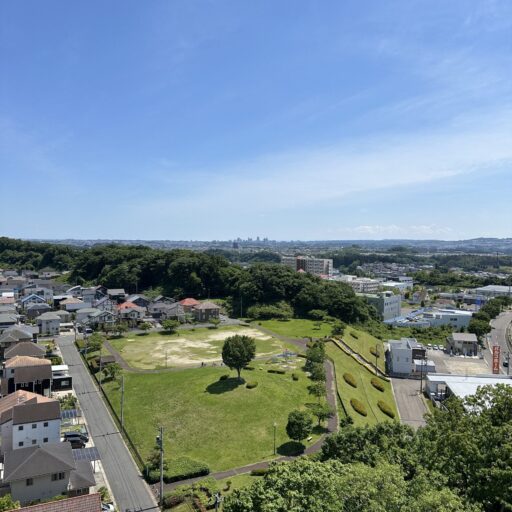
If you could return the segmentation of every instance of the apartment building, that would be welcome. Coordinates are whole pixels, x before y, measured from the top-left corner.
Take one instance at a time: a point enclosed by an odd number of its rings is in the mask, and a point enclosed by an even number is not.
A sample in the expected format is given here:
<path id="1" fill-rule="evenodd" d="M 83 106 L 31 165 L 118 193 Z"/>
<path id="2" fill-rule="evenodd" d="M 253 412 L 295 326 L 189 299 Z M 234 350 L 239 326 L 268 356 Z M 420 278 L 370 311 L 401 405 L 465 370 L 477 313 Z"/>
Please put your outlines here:
<path id="1" fill-rule="evenodd" d="M 333 259 L 324 259 L 305 256 L 282 256 L 281 262 L 282 264 L 291 268 L 296 271 L 302 271 L 316 275 L 323 275 L 330 276 L 333 272 Z"/>

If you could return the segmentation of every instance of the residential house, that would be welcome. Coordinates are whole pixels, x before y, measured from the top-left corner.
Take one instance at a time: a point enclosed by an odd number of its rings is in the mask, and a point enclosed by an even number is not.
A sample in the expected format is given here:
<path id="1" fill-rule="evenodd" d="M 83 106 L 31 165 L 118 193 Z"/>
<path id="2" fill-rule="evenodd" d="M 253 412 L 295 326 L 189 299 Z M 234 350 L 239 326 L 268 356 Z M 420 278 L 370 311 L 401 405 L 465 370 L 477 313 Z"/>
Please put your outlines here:
<path id="1" fill-rule="evenodd" d="M 41 297 L 46 301 L 44 302 L 52 303 L 54 294 L 53 289 L 48 287 L 40 286 L 35 283 L 30 283 L 25 286 L 22 291 L 22 296 L 36 295 Z"/>
<path id="2" fill-rule="evenodd" d="M 0 418 L 1 452 L 2 456 L 8 451 L 30 446 L 61 442 L 61 414 L 59 401 L 33 393 L 27 391 L 19 390 L 0 399 Z"/>
<path id="3" fill-rule="evenodd" d="M 39 316 L 47 312 L 49 312 L 53 309 L 46 303 L 32 303 L 25 307 L 25 312 L 28 319 L 34 319 Z"/>
<path id="4" fill-rule="evenodd" d="M 105 295 L 102 291 L 102 286 L 93 286 L 95 287 L 82 288 L 81 292 L 82 300 L 91 304 L 98 300 L 102 299 Z"/>
<path id="5" fill-rule="evenodd" d="M 145 309 L 138 306 L 129 302 L 125 302 L 117 306 L 117 311 L 118 317 L 122 320 L 128 321 L 130 325 L 134 326 L 141 321 L 142 321 L 146 313 Z"/>
<path id="6" fill-rule="evenodd" d="M 48 502 L 20 508 L 17 512 L 102 512 L 101 497 L 99 493 L 93 493 L 95 494 L 82 495 L 60 500 Z"/>
<path id="7" fill-rule="evenodd" d="M 201 322 L 207 322 L 213 319 L 218 319 L 220 314 L 220 306 L 212 302 L 208 301 L 204 301 L 193 307 L 192 312 L 196 321 Z"/>
<path id="8" fill-rule="evenodd" d="M 46 304 L 47 302 L 43 297 L 34 293 L 25 296 L 20 299 L 19 301 L 23 309 L 26 309 L 28 305 L 35 304 Z"/>
<path id="9" fill-rule="evenodd" d="M 0 315 L 0 333 L 4 332 L 5 330 L 18 324 L 19 319 L 19 315 L 11 313 L 3 313 L 1 314 Z"/>
<path id="10" fill-rule="evenodd" d="M 152 302 L 148 307 L 148 311 L 151 316 L 157 319 L 177 319 L 183 322 L 185 317 L 185 312 L 182 305 L 178 302 L 171 303 L 165 302 Z"/>
<path id="11" fill-rule="evenodd" d="M 4 331 L 0 336 L 0 359 L 4 359 L 4 352 L 10 347 L 22 341 L 31 342 L 33 341 L 33 334 L 32 329 L 28 329 L 28 326 L 15 326 Z"/>
<path id="12" fill-rule="evenodd" d="M 119 303 L 120 302 L 125 300 L 126 294 L 124 289 L 107 289 L 107 294 L 109 298 Z"/>
<path id="13" fill-rule="evenodd" d="M 390 372 L 395 375 L 409 376 L 415 370 L 415 360 L 424 361 L 426 354 L 426 350 L 424 346 L 417 342 L 416 338 L 402 338 L 399 340 L 389 340 L 388 345 L 389 349 L 387 353 L 387 360 Z"/>
<path id="14" fill-rule="evenodd" d="M 193 308 L 198 305 L 200 304 L 200 302 L 193 298 L 186 298 L 178 302 L 182 306 L 185 313 L 186 314 L 192 313 Z"/>
<path id="15" fill-rule="evenodd" d="M 109 325 L 114 325 L 116 321 L 116 317 L 113 312 L 108 311 L 104 311 L 97 309 L 94 313 L 90 314 L 82 323 L 96 328 L 102 328 Z"/>
<path id="16" fill-rule="evenodd" d="M 80 309 L 86 308 L 90 308 L 92 304 L 83 302 L 81 299 L 70 297 L 59 302 L 60 309 L 64 309 L 69 312 L 74 312 Z"/>
<path id="17" fill-rule="evenodd" d="M 65 310 L 59 310 L 54 313 L 60 317 L 61 324 L 66 323 L 68 323 L 72 321 L 72 317 L 71 313 Z"/>
<path id="18" fill-rule="evenodd" d="M 114 312 L 117 305 L 117 302 L 114 301 L 107 296 L 104 296 L 104 297 L 94 302 L 93 305 L 94 307 L 103 311 L 107 311 Z"/>
<path id="19" fill-rule="evenodd" d="M 467 333 L 453 332 L 447 339 L 447 350 L 452 353 L 456 354 L 469 355 L 476 355 L 478 350 L 478 339 L 476 335 L 472 333 Z"/>
<path id="20" fill-rule="evenodd" d="M 52 365 L 51 368 L 52 379 L 51 384 L 51 391 L 63 391 L 72 389 L 72 377 L 69 372 L 69 367 L 64 364 L 60 365 Z"/>
<path id="21" fill-rule="evenodd" d="M 90 315 L 99 311 L 101 311 L 95 308 L 87 307 L 89 308 L 83 308 L 77 311 L 76 314 L 76 322 L 78 323 L 82 323 L 89 318 Z"/>
<path id="22" fill-rule="evenodd" d="M 73 452 L 70 443 L 65 442 L 32 446 L 6 452 L 4 458 L 4 473 L 3 482 L 9 484 L 12 498 L 25 504 L 38 500 L 45 500 L 58 495 L 87 494 L 90 487 L 95 485 L 94 477 L 90 463 L 86 461 L 76 462 L 73 456 Z M 77 483 L 81 487 L 76 487 Z"/>
<path id="23" fill-rule="evenodd" d="M 2 396 L 12 393 L 20 389 L 29 391 L 46 396 L 50 394 L 52 379 L 52 373 L 51 360 L 43 359 L 27 356 L 16 356 L 8 360 L 4 361 L 0 388 Z"/>
<path id="24" fill-rule="evenodd" d="M 60 316 L 53 312 L 46 312 L 36 318 L 36 322 L 40 329 L 40 334 L 47 335 L 58 335 L 60 332 L 60 323 L 61 321 Z"/>
<path id="25" fill-rule="evenodd" d="M 25 356 L 34 357 L 42 359 L 45 358 L 46 352 L 46 348 L 31 341 L 24 341 L 13 344 L 4 350 L 4 357 L 6 360 L 18 356 Z"/>
<path id="26" fill-rule="evenodd" d="M 127 302 L 131 302 L 142 308 L 148 308 L 148 307 L 151 302 L 151 300 L 143 295 L 137 294 L 139 295 L 132 295 L 127 298 Z"/>
<path id="27" fill-rule="evenodd" d="M 14 305 L 16 301 L 13 292 L 12 294 L 4 292 L 0 297 L 0 305 Z"/>

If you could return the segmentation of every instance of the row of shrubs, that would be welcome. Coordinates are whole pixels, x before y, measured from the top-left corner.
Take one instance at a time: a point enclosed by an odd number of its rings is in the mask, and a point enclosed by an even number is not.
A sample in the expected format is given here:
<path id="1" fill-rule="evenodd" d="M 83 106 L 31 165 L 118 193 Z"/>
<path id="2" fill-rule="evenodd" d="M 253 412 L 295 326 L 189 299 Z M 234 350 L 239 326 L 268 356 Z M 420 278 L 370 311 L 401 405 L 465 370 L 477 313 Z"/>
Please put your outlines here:
<path id="1" fill-rule="evenodd" d="M 164 470 L 164 483 L 170 483 L 191 478 L 208 475 L 210 471 L 209 467 L 205 463 L 196 461 L 187 457 L 178 457 L 167 462 L 167 469 Z M 152 469 L 148 474 L 147 479 L 149 483 L 157 483 L 160 479 L 160 473 L 158 469 Z"/>
<path id="2" fill-rule="evenodd" d="M 169 509 L 177 506 L 187 500 L 192 500 L 196 510 L 205 510 L 208 508 L 212 508 L 212 497 L 219 489 L 217 481 L 213 477 L 208 477 L 195 484 L 189 485 L 181 485 L 177 487 L 172 491 L 164 495 L 163 506 L 164 509 Z"/>
<path id="3" fill-rule="evenodd" d="M 268 373 L 278 374 L 282 375 L 286 374 L 286 371 L 281 369 L 270 369 L 269 368 Z"/>
<path id="4" fill-rule="evenodd" d="M 248 389 L 252 389 L 257 387 L 258 386 L 258 382 L 256 381 L 251 381 L 246 383 L 246 388 Z"/>
<path id="5" fill-rule="evenodd" d="M 381 400 L 380 399 L 377 403 L 377 404 L 380 410 L 386 415 L 392 419 L 396 418 L 395 417 L 395 413 L 387 403 Z"/>
<path id="6" fill-rule="evenodd" d="M 365 407 L 363 403 L 359 400 L 353 397 L 350 401 L 351 405 L 355 411 L 361 415 L 366 417 L 367 416 L 367 412 Z"/>
<path id="7" fill-rule="evenodd" d="M 350 335 L 350 336 L 356 339 L 359 339 L 359 336 L 353 332 L 351 330 Z"/>
<path id="8" fill-rule="evenodd" d="M 352 374 L 347 372 L 343 374 L 343 378 L 347 384 L 348 384 L 354 388 L 357 388 L 357 382 L 355 378 Z"/>
<path id="9" fill-rule="evenodd" d="M 382 392 L 386 391 L 384 385 L 381 380 L 375 377 L 374 376 L 371 380 L 371 383 L 373 387 Z"/>

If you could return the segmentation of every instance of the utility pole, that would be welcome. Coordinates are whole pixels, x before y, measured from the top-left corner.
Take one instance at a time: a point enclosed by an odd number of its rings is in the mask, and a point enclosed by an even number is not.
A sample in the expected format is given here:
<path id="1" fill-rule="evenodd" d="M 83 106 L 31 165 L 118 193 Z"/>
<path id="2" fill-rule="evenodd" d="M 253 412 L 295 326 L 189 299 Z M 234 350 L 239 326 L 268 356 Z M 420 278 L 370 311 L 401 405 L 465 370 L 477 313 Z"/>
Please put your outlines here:
<path id="1" fill-rule="evenodd" d="M 120 407 L 121 415 L 121 430 L 123 433 L 124 429 L 124 375 L 122 375 L 121 378 L 121 409 Z"/>
<path id="2" fill-rule="evenodd" d="M 507 352 L 507 376 L 511 375 L 510 374 L 510 352 L 511 351 Z"/>
<path id="3" fill-rule="evenodd" d="M 277 424 L 274 420 L 273 427 L 273 454 L 276 455 L 276 430 Z"/>
<path id="4" fill-rule="evenodd" d="M 161 507 L 163 504 L 163 464 L 164 458 L 163 435 L 163 428 L 164 427 L 160 426 L 160 434 L 156 438 L 157 444 L 160 449 L 160 480 L 159 503 Z"/>
<path id="5" fill-rule="evenodd" d="M 421 360 L 420 358 L 421 363 L 420 372 L 420 394 L 424 393 L 423 392 L 423 374 L 424 360 L 424 356 L 422 356 Z"/>
<path id="6" fill-rule="evenodd" d="M 100 364 L 99 379 L 99 383 L 100 389 L 101 391 L 102 381 L 102 363 L 101 348 L 100 350 L 100 357 L 99 355 L 100 360 Z"/>
<path id="7" fill-rule="evenodd" d="M 378 345 L 376 345 L 375 348 L 375 371 L 378 376 L 378 360 L 379 354 L 378 349 Z"/>

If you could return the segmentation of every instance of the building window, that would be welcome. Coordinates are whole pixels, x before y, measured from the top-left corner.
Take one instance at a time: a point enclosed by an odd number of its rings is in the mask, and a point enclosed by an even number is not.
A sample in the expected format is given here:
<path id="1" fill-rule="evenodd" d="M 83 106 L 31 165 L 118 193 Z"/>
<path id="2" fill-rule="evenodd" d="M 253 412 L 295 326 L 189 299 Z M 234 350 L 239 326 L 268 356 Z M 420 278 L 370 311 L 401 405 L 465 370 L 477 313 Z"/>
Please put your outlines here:
<path id="1" fill-rule="evenodd" d="M 46 427 L 48 427 L 48 422 L 44 422 L 43 426 Z"/>
<path id="2" fill-rule="evenodd" d="M 26 486 L 32 486 L 33 484 L 33 480 L 32 478 L 28 478 L 27 480 L 26 478 Z"/>
<path id="3" fill-rule="evenodd" d="M 37 424 L 32 424 L 32 429 L 36 429 L 37 428 Z"/>
<path id="4" fill-rule="evenodd" d="M 32 441 L 32 445 L 35 445 L 36 444 L 36 440 L 34 438 Z"/>
<path id="5" fill-rule="evenodd" d="M 62 480 L 65 479 L 65 474 L 64 472 L 60 472 L 59 474 L 58 472 L 58 480 Z"/>
<path id="6" fill-rule="evenodd" d="M 48 438 L 46 437 L 44 438 L 43 439 L 43 443 L 47 443 L 48 442 Z"/>
<path id="7" fill-rule="evenodd" d="M 59 474 L 55 473 L 51 475 L 51 479 L 52 481 L 56 481 L 58 479 L 58 475 Z"/>
<path id="8" fill-rule="evenodd" d="M 23 447 L 24 443 L 25 442 L 19 442 L 18 445 L 18 447 Z"/>
<path id="9" fill-rule="evenodd" d="M 18 426 L 18 431 L 23 431 L 24 428 L 22 424 L 21 426 Z"/>

